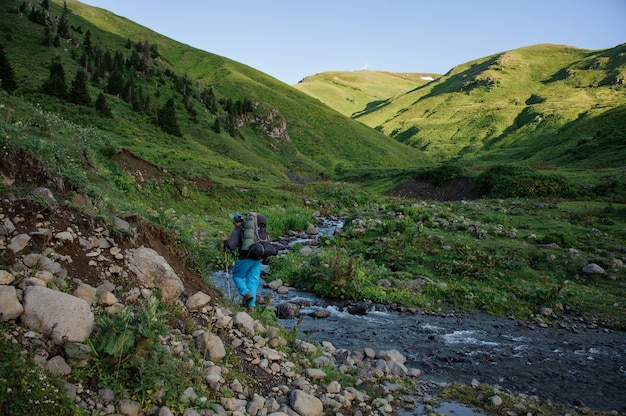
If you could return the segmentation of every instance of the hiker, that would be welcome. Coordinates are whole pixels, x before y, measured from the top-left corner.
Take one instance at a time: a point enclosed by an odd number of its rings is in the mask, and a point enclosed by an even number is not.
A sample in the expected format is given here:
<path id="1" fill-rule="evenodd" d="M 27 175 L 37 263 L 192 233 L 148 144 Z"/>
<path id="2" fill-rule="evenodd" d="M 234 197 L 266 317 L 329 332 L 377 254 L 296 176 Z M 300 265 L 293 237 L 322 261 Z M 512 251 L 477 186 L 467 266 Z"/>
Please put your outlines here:
<path id="1" fill-rule="evenodd" d="M 261 259 L 256 259 L 248 258 L 247 253 L 241 250 L 245 219 L 242 214 L 235 214 L 233 218 L 234 227 L 229 238 L 226 235 L 222 235 L 222 239 L 225 249 L 231 251 L 238 250 L 238 256 L 233 269 L 233 280 L 237 288 L 238 293 L 243 297 L 241 307 L 247 307 L 248 311 L 252 311 L 256 304 L 256 295 L 258 286 L 260 281 L 261 267 Z"/>

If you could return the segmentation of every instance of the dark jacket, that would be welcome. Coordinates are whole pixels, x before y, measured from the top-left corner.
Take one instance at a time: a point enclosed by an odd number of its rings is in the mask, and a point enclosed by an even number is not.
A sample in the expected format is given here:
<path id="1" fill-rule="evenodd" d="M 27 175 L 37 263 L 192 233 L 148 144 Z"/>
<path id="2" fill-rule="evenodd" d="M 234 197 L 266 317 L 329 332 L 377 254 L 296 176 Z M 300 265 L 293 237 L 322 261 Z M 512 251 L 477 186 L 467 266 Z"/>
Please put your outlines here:
<path id="1" fill-rule="evenodd" d="M 242 224 L 233 229 L 229 239 L 223 241 L 224 245 L 224 248 L 231 251 L 238 250 L 238 254 L 240 259 L 244 259 L 248 257 L 246 257 L 246 253 L 242 253 L 240 249 L 241 245 L 243 241 L 243 235 L 244 225 Z"/>

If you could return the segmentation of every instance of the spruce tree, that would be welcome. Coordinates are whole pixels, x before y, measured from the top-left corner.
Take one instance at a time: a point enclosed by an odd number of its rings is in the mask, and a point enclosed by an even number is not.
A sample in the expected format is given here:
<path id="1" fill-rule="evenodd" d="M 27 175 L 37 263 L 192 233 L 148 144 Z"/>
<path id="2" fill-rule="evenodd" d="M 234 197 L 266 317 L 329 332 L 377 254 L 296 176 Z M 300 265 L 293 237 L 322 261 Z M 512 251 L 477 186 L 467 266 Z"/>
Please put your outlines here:
<path id="1" fill-rule="evenodd" d="M 182 138 L 182 132 L 181 132 L 176 120 L 176 116 L 174 104 L 174 100 L 170 98 L 163 107 L 159 110 L 157 114 L 158 118 L 158 124 L 161 129 L 165 132 Z"/>
<path id="2" fill-rule="evenodd" d="M 105 116 L 109 117 L 113 116 L 111 110 L 106 101 L 106 96 L 102 93 L 100 93 L 97 98 L 95 104 L 95 108 L 97 112 Z"/>
<path id="3" fill-rule="evenodd" d="M 17 88 L 17 84 L 15 80 L 15 77 L 13 69 L 5 54 L 3 45 L 0 43 L 0 87 L 5 90 L 9 93 L 12 93 Z"/>
<path id="4" fill-rule="evenodd" d="M 90 30 L 87 30 L 84 37 L 83 44 L 83 48 L 85 53 L 88 57 L 92 57 L 93 55 L 93 47 L 91 43 L 91 35 Z"/>
<path id="5" fill-rule="evenodd" d="M 66 0 L 64 4 L 62 15 L 58 24 L 57 31 L 58 36 L 62 38 L 66 39 L 70 38 L 69 23 L 68 19 L 69 11 Z"/>
<path id="6" fill-rule="evenodd" d="M 62 65 L 59 61 L 53 60 L 50 66 L 50 74 L 48 80 L 45 81 L 42 87 L 42 91 L 46 94 L 60 98 L 65 99 L 67 95 L 67 85 L 66 85 L 64 69 Z"/>
<path id="7" fill-rule="evenodd" d="M 52 44 L 52 33 L 51 29 L 49 25 L 46 25 L 44 29 L 44 33 L 42 38 L 41 43 L 44 46 L 51 46 Z"/>
<path id="8" fill-rule="evenodd" d="M 79 70 L 76 75 L 73 82 L 69 95 L 69 99 L 71 103 L 88 106 L 91 104 L 91 98 L 88 91 L 87 86 L 87 76 L 84 70 Z"/>
<path id="9" fill-rule="evenodd" d="M 106 88 L 106 92 L 112 95 L 121 96 L 124 90 L 124 77 L 121 71 L 115 69 L 109 76 Z"/>

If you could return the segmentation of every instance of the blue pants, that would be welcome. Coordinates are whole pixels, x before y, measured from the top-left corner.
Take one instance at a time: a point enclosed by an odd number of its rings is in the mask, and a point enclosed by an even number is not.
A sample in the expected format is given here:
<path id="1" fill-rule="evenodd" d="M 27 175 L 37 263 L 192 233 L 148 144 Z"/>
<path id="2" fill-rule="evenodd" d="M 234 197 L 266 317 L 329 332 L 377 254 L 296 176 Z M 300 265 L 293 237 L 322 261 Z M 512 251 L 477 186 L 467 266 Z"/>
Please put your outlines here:
<path id="1" fill-rule="evenodd" d="M 242 260 L 238 258 L 235 262 L 233 270 L 233 279 L 239 293 L 242 297 L 248 292 L 252 297 L 252 299 L 248 305 L 254 307 L 256 302 L 256 294 L 260 279 L 261 267 L 261 260 L 247 259 Z"/>

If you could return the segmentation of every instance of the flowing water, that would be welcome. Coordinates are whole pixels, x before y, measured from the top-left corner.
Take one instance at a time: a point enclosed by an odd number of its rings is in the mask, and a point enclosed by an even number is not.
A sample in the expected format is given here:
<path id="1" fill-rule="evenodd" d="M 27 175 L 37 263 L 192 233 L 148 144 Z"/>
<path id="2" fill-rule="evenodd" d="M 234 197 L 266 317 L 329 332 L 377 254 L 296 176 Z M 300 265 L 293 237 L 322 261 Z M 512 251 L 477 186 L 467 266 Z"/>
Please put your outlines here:
<path id="1" fill-rule="evenodd" d="M 305 318 L 299 325 L 300 337 L 311 342 L 329 341 L 337 348 L 361 351 L 368 346 L 376 350 L 396 349 L 407 357 L 407 367 L 421 369 L 423 378 L 437 381 L 470 383 L 474 378 L 482 383 L 496 384 L 511 392 L 537 395 L 540 399 L 580 406 L 586 406 L 597 410 L 626 412 L 626 333 L 595 328 L 582 322 L 571 322 L 563 328 L 523 325 L 514 320 L 481 314 L 460 316 L 442 316 L 406 313 L 391 311 L 380 305 L 370 305 L 365 315 L 349 314 L 347 306 L 318 298 L 312 294 L 291 289 L 287 295 L 272 294 L 272 304 L 277 305 L 288 301 L 304 305 L 301 312 Z M 213 274 L 214 284 L 227 294 L 229 277 L 222 271 Z M 309 313 L 323 308 L 331 312 L 327 319 L 310 318 Z M 280 320 L 286 328 L 297 325 L 297 318 Z M 269 289 L 261 287 L 258 296 L 266 296 Z M 233 291 L 231 296 L 238 300 Z"/>

